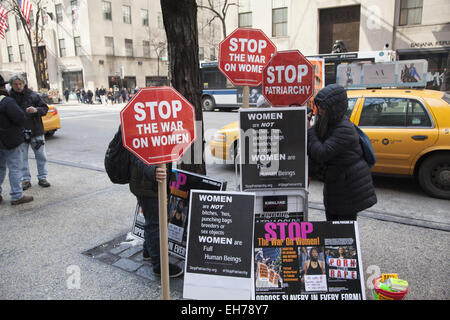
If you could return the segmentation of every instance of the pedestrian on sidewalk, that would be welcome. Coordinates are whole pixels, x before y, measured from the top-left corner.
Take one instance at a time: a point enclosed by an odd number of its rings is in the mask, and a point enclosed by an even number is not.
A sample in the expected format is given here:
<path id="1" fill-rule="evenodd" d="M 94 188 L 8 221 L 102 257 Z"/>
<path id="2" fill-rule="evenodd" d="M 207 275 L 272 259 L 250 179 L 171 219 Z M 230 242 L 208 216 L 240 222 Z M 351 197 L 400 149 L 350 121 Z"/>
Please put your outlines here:
<path id="1" fill-rule="evenodd" d="M 21 176 L 23 191 L 31 187 L 31 175 L 29 167 L 28 158 L 29 146 L 33 150 L 37 165 L 38 172 L 37 176 L 38 180 L 38 184 L 42 187 L 50 187 L 50 184 L 47 180 L 48 171 L 47 168 L 47 158 L 45 150 L 45 140 L 43 123 L 41 117 L 46 115 L 48 111 L 48 107 L 36 93 L 27 88 L 25 79 L 20 75 L 13 75 L 10 80 L 11 90 L 10 95 L 22 109 L 26 115 L 24 126 L 25 132 L 25 141 L 20 145 L 22 156 L 22 176 Z"/>
<path id="2" fill-rule="evenodd" d="M 8 167 L 9 173 L 10 193 L 12 205 L 16 205 L 26 203 L 33 201 L 33 196 L 24 196 L 21 184 L 21 172 L 20 168 L 21 158 L 20 144 L 24 141 L 23 132 L 23 125 L 25 121 L 25 114 L 12 98 L 9 97 L 9 93 L 6 91 L 4 78 L 0 74 L 0 204 L 3 200 L 2 191 L 2 185 L 6 175 L 6 170 Z"/>
<path id="3" fill-rule="evenodd" d="M 78 87 L 76 90 L 76 94 L 78 102 L 79 103 L 81 103 L 82 102 L 81 97 L 81 91 Z"/>
<path id="4" fill-rule="evenodd" d="M 122 97 L 122 102 L 125 103 L 127 102 L 127 90 L 126 88 L 122 88 L 120 92 L 120 93 Z"/>
<path id="5" fill-rule="evenodd" d="M 99 94 L 101 102 L 101 104 L 107 104 L 106 95 L 106 91 L 104 87 L 105 86 L 101 86 L 101 88 L 99 90 Z"/>
<path id="6" fill-rule="evenodd" d="M 327 221 L 344 220 L 357 220 L 357 213 L 373 206 L 377 200 L 369 167 L 363 156 L 363 152 L 359 140 L 359 136 L 354 126 L 345 114 L 348 107 L 347 93 L 343 87 L 336 84 L 331 84 L 320 90 L 314 99 L 314 103 L 318 108 L 317 120 L 312 128 L 308 120 L 308 153 L 313 167 L 320 167 L 324 175 L 324 184 L 323 195 Z"/>
<path id="7" fill-rule="evenodd" d="M 70 92 L 68 88 L 67 87 L 64 91 L 64 95 L 66 103 L 68 102 Z"/>
<path id="8" fill-rule="evenodd" d="M 112 106 L 114 103 L 114 94 L 112 88 L 110 88 L 107 93 L 107 98 L 110 102 Z"/>
<path id="9" fill-rule="evenodd" d="M 87 95 L 85 90 L 84 87 L 81 91 L 81 102 L 84 104 L 88 103 L 87 102 Z"/>
<path id="10" fill-rule="evenodd" d="M 118 88 L 119 87 L 114 87 L 114 103 L 116 104 L 120 103 L 120 92 Z"/>
<path id="11" fill-rule="evenodd" d="M 95 100 L 94 104 L 96 102 L 101 103 L 101 101 L 99 93 L 99 89 L 97 87 L 95 90 Z"/>
<path id="12" fill-rule="evenodd" d="M 92 90 L 88 89 L 87 94 L 87 100 L 88 104 L 93 104 L 93 94 Z"/>
<path id="13" fill-rule="evenodd" d="M 144 231 L 143 260 L 151 260 L 153 271 L 156 275 L 161 275 L 160 254 L 159 227 L 159 212 L 158 189 L 159 183 L 167 178 L 167 172 L 171 172 L 171 164 L 168 165 L 168 170 L 160 168 L 154 165 L 149 166 L 144 163 L 134 155 L 130 155 L 131 159 L 130 172 L 130 181 L 129 186 L 130 190 L 136 197 L 139 204 L 142 209 L 145 218 Z M 183 270 L 174 264 L 169 264 L 169 277 L 176 277 L 182 275 Z M 166 187 L 168 188 L 168 183 Z"/>

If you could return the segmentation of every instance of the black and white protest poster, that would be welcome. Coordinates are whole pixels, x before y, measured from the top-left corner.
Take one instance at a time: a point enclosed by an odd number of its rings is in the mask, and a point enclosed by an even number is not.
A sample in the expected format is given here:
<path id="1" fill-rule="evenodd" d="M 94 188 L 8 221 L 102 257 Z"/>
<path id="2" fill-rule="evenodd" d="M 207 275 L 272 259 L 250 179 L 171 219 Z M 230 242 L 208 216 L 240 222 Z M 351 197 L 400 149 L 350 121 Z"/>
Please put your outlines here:
<path id="1" fill-rule="evenodd" d="M 133 223 L 131 234 L 136 238 L 138 238 L 144 240 L 144 233 L 145 217 L 144 217 L 142 208 L 141 208 L 138 203 L 136 206 Z"/>
<path id="2" fill-rule="evenodd" d="M 306 133 L 306 109 L 302 107 L 291 107 L 287 108 L 273 108 L 265 109 L 247 108 L 239 110 L 240 126 L 240 138 L 241 190 L 286 189 L 307 189 L 307 176 Z"/>
<path id="3" fill-rule="evenodd" d="M 365 300 L 365 291 L 357 222 L 351 221 L 321 222 L 300 222 L 294 214 L 287 213 L 283 216 L 268 216 L 261 213 L 255 215 L 254 265 L 255 273 L 255 300 L 262 300 Z"/>
<path id="4" fill-rule="evenodd" d="M 190 218 L 188 226 L 187 252 L 186 256 L 183 297 L 190 299 L 223 300 L 228 299 L 238 299 L 249 300 L 253 298 L 253 236 L 255 195 L 251 193 L 191 190 L 189 213 Z"/>
<path id="5" fill-rule="evenodd" d="M 172 169 L 172 173 L 169 184 L 170 188 L 170 192 L 168 208 L 168 242 L 169 253 L 174 256 L 184 259 L 185 257 L 187 232 L 188 219 L 189 221 L 188 208 L 189 204 L 190 190 L 196 189 L 199 190 L 225 191 L 226 187 L 226 182 L 222 180 L 202 175 L 197 174 L 179 169 Z"/>
<path id="6" fill-rule="evenodd" d="M 170 192 L 168 206 L 168 246 L 169 254 L 184 259 L 186 250 L 187 226 L 189 218 L 188 211 L 190 191 L 191 189 L 224 191 L 226 188 L 226 181 L 194 173 L 179 169 L 172 169 L 169 179 Z M 141 207 L 137 205 L 133 224 L 132 233 L 135 237 L 144 239 L 144 228 L 145 220 Z"/>

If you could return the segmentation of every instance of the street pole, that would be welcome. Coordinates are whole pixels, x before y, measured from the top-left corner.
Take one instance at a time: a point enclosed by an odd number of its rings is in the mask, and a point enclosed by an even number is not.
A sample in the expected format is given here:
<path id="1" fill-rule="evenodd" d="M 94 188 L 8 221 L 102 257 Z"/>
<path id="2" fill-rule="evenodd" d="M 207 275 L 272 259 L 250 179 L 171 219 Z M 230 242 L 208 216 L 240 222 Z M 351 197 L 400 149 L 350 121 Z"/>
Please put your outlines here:
<path id="1" fill-rule="evenodd" d="M 243 86 L 243 93 L 242 108 L 249 108 L 249 86 L 247 85 L 245 86 Z"/>
<path id="2" fill-rule="evenodd" d="M 167 203 L 167 177 L 163 181 L 159 182 L 158 187 L 159 211 L 159 223 L 160 245 L 160 259 L 161 277 L 162 299 L 165 300 L 170 300 L 170 293 L 169 270 L 168 247 L 168 226 Z M 166 164 L 159 164 L 158 167 L 166 170 Z"/>

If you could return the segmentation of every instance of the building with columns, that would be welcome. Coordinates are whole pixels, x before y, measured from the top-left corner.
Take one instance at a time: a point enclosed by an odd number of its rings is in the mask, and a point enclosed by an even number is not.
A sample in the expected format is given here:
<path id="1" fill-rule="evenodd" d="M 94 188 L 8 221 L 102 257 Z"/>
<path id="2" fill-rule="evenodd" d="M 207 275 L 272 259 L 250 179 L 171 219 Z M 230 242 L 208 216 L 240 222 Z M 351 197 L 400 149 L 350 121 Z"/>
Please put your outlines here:
<path id="1" fill-rule="evenodd" d="M 42 40 L 39 44 L 39 50 L 42 61 L 44 86 L 48 89 L 57 89 L 61 95 L 65 87 L 73 91 L 77 88 L 91 89 L 100 88 L 124 87 L 129 88 L 168 84 L 168 69 L 166 41 L 161 9 L 159 0 L 42 0 L 43 11 Z M 13 74 L 20 73 L 26 75 L 30 87 L 37 88 L 30 47 L 20 24 L 11 12 L 8 16 L 8 29 L 4 40 L 0 38 L 0 73 L 7 78 Z M 205 11 L 199 19 L 199 32 L 203 45 L 208 51 L 205 55 L 204 60 L 217 59 L 215 51 L 221 39 L 221 33 L 216 21 L 208 25 L 210 13 Z M 1 6 L 6 6 L 6 1 L 0 1 Z"/>
<path id="2" fill-rule="evenodd" d="M 446 0 L 313 0 L 306 1 L 290 0 L 228 0 L 229 7 L 225 18 L 227 35 L 238 27 L 250 27 L 260 29 L 268 35 L 279 50 L 299 49 L 304 55 L 330 53 L 336 41 L 341 40 L 348 51 L 375 51 L 387 49 L 396 51 L 397 59 L 428 59 L 428 82 L 430 88 L 437 89 L 441 87 L 444 72 L 449 69 L 450 33 L 450 2 Z M 94 89 L 101 86 L 108 88 L 113 86 L 133 88 L 167 83 L 168 74 L 165 47 L 165 36 L 159 0 L 43 0 L 46 12 L 44 20 L 44 34 L 39 49 L 45 61 L 45 79 L 48 88 L 62 90 L 66 87 L 73 89 L 79 87 Z M 0 72 L 5 76 L 15 73 L 26 73 L 32 87 L 36 87 L 29 46 L 14 17 L 10 14 L 8 31 L 5 40 L 0 40 Z M 223 39 L 219 18 L 212 21 L 214 14 L 205 9 L 198 9 L 199 51 L 201 61 L 217 60 L 219 42 Z M 226 0 L 197 0 L 198 5 L 209 6 L 210 2 L 220 13 Z"/>

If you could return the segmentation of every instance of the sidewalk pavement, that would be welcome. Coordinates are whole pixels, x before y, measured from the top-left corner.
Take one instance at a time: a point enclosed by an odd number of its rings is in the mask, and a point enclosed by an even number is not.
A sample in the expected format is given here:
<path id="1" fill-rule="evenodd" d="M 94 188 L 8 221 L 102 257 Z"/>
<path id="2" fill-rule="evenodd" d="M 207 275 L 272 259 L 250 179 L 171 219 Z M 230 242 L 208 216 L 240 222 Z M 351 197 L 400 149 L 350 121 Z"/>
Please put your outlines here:
<path id="1" fill-rule="evenodd" d="M 139 242 L 130 242 L 125 238 L 131 230 L 136 202 L 127 185 L 112 185 L 104 171 L 94 169 L 74 167 L 64 164 L 48 163 L 50 188 L 40 188 L 34 176 L 31 182 L 33 187 L 24 193 L 35 197 L 33 202 L 18 206 L 11 206 L 9 196 L 9 181 L 4 181 L 4 201 L 0 205 L 0 232 L 2 239 L 0 246 L 0 299 L 150 299 L 160 299 L 160 280 L 150 272 L 150 265 L 141 260 L 141 246 Z M 448 245 L 450 240 L 448 232 L 410 226 L 360 217 L 358 221 L 367 300 L 373 299 L 369 285 L 376 272 L 387 273 L 397 273 L 409 282 L 410 288 L 406 299 L 449 299 Z M 171 299 L 182 299 L 182 278 L 171 280 Z M 310 221 L 324 221 L 324 212 L 319 209 L 309 209 Z M 34 161 L 30 161 L 31 172 L 36 173 Z M 234 190 L 231 175 L 229 190 Z"/>

